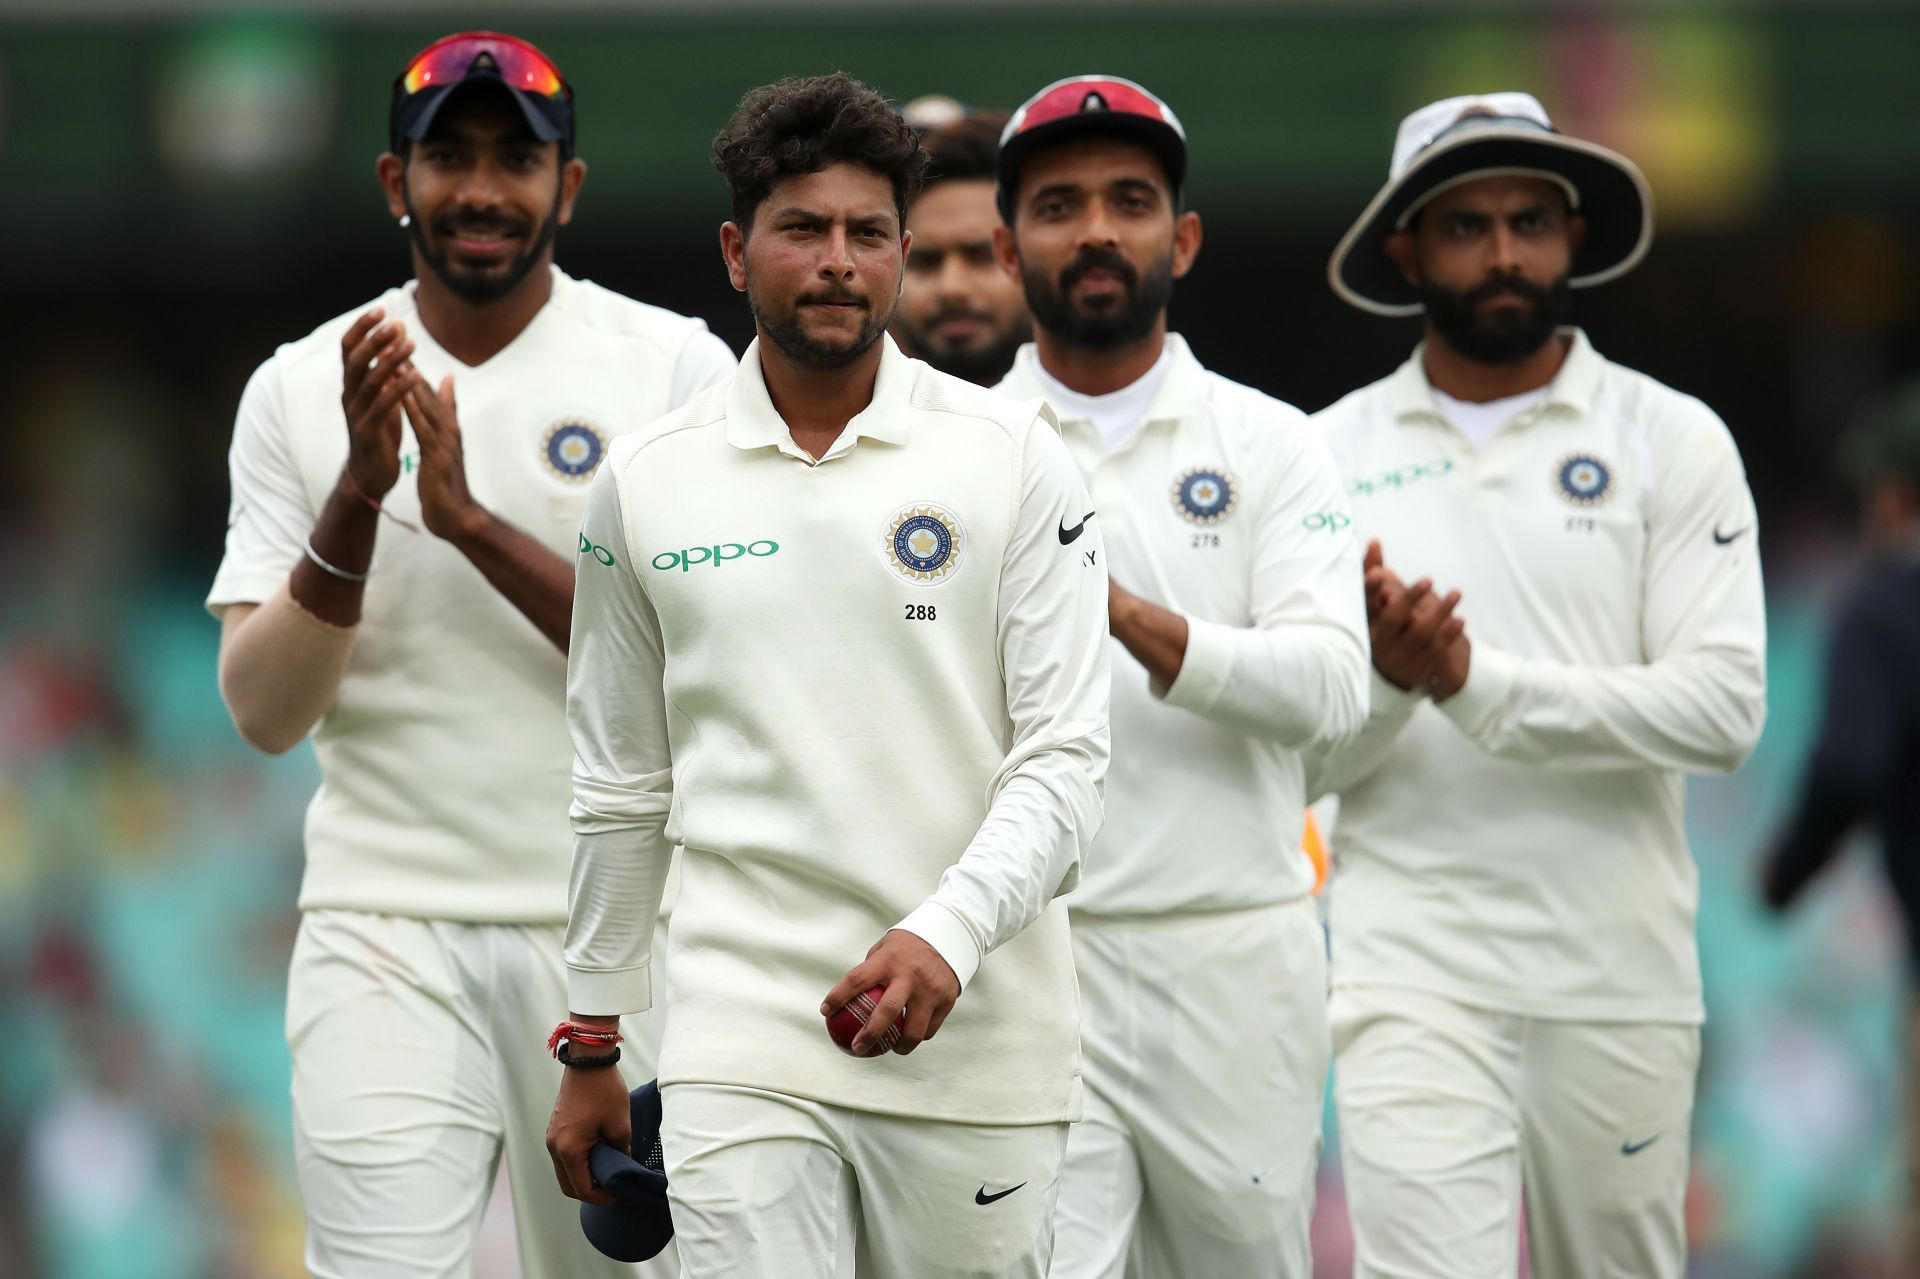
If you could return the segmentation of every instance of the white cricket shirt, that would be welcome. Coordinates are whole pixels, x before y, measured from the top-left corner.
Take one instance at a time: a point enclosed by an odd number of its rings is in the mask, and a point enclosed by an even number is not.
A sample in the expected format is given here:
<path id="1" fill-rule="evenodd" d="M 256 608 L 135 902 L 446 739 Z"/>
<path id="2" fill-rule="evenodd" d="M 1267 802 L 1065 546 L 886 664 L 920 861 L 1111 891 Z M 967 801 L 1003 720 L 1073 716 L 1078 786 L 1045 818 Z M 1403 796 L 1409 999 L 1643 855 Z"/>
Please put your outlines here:
<path id="1" fill-rule="evenodd" d="M 354 648 L 336 700 L 313 733 L 323 781 L 308 810 L 301 905 L 458 920 L 557 923 L 566 917 L 568 746 L 564 718 L 565 657 L 447 541 L 382 519 Z M 644 426 L 732 371 L 736 359 L 703 324 L 555 271 L 551 298 L 512 344 L 478 367 L 465 366 L 441 349 L 419 321 L 412 282 L 371 302 L 405 324 L 417 348 L 411 360 L 430 384 L 453 374 L 469 488 L 481 505 L 571 561 L 590 479 L 615 438 Z M 345 463 L 349 438 L 341 405 L 341 338 L 364 306 L 281 348 L 253 374 L 239 405 L 230 457 L 233 494 L 225 554 L 207 601 L 209 608 L 265 600 L 287 579 Z M 403 416 L 402 473 L 383 504 L 419 527 L 418 446 Z"/>
<path id="2" fill-rule="evenodd" d="M 1498 429 L 1478 452 L 1440 415 L 1418 350 L 1397 372 L 1316 416 L 1349 480 L 1358 537 L 1381 539 L 1386 562 L 1406 582 L 1430 575 L 1437 590 L 1458 589 L 1472 651 L 1467 686 L 1441 705 L 1405 694 L 1375 676 L 1372 716 L 1359 741 L 1324 764 L 1315 788 L 1341 793 L 1331 914 L 1334 983 L 1404 985 L 1520 1015 L 1574 1019 L 1694 1022 L 1704 1017 L 1694 931 L 1698 881 L 1684 833 L 1683 772 L 1729 772 L 1752 750 L 1765 717 L 1764 614 L 1755 511 L 1734 439 L 1706 405 L 1600 357 L 1577 329 L 1566 332 L 1570 351 L 1544 402 Z"/>
<path id="3" fill-rule="evenodd" d="M 756 345 L 734 377 L 637 438 L 620 442 L 593 487 L 583 532 L 569 669 L 568 715 L 576 750 L 573 817 L 576 840 L 566 957 L 574 1012 L 611 1015 L 647 1009 L 654 921 L 673 846 L 682 844 L 659 1079 L 763 1088 L 860 1110 L 987 1124 L 1053 1123 L 1078 1116 L 1077 997 L 1064 904 L 1099 823 L 1108 745 L 1107 589 L 1099 521 L 1064 539 L 1089 508 L 1085 488 L 1038 402 L 1019 403 L 934 371 L 885 341 L 872 400 L 817 463 L 796 446 L 767 394 Z M 950 962 L 965 991 L 937 1037 L 911 1055 L 856 1061 L 831 1044 L 818 1009 L 829 988 L 894 926 L 919 934 Z"/>
<path id="4" fill-rule="evenodd" d="M 1205 369 L 1179 335 L 1168 335 L 1159 387 L 1133 430 L 1111 451 L 1091 421 L 1063 418 L 1060 429 L 1088 484 L 1117 584 L 1186 618 L 1190 633 L 1182 668 L 1170 688 L 1152 688 L 1147 671 L 1117 639 L 1110 640 L 1114 756 L 1110 766 L 1106 822 L 1070 904 L 1077 915 L 1135 915 L 1247 907 L 1282 902 L 1312 893 L 1314 869 L 1298 848 L 1305 807 L 1302 750 L 1336 748 L 1359 732 L 1367 712 L 1369 662 L 1361 569 L 1343 484 L 1326 446 L 1303 413 Z M 1035 346 L 1022 346 L 1000 391 L 1022 397 L 1042 393 L 1045 382 Z"/>

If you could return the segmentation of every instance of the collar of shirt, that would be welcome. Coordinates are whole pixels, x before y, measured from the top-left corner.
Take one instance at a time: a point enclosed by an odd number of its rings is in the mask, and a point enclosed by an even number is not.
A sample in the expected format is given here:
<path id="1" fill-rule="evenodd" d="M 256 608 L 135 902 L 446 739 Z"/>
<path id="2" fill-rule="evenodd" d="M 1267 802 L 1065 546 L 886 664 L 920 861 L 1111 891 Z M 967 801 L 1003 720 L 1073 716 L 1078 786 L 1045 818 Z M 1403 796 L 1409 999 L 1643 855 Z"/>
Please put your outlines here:
<path id="1" fill-rule="evenodd" d="M 1207 389 L 1206 372 L 1181 335 L 1169 332 L 1166 337 L 1161 359 L 1143 378 L 1157 375 L 1161 378 L 1143 417 L 1133 430 L 1106 442 L 1109 451 L 1118 451 L 1150 423 L 1182 420 L 1203 408 Z M 1004 392 L 1021 397 L 1036 395 L 1048 399 L 1064 424 L 1070 421 L 1091 421 L 1073 404 L 1054 403 L 1053 388 L 1061 385 L 1041 367 L 1036 345 L 1028 342 L 1019 349 L 1010 372 L 999 388 Z M 1099 397 L 1077 397 L 1082 400 Z"/>
<path id="2" fill-rule="evenodd" d="M 1604 372 L 1604 362 L 1578 327 L 1560 329 L 1560 335 L 1570 340 L 1567 355 L 1550 386 L 1541 407 L 1560 406 L 1582 415 L 1590 412 Z M 1409 359 L 1385 381 L 1385 395 L 1390 410 L 1397 419 L 1421 418 L 1437 422 L 1446 421 L 1424 367 L 1425 342 L 1418 344 Z"/>
<path id="3" fill-rule="evenodd" d="M 449 366 L 459 376 L 470 376 L 483 369 L 508 366 L 511 362 L 499 358 L 508 351 L 522 349 L 528 344 L 541 341 L 544 328 L 553 322 L 552 317 L 566 311 L 568 298 L 577 283 L 557 266 L 550 264 L 551 291 L 548 299 L 502 350 L 479 365 L 467 365 L 447 353 L 419 319 L 417 278 L 408 280 L 400 288 L 407 314 L 396 313 L 391 318 L 411 318 L 409 335 L 418 350 L 424 350 Z"/>
<path id="4" fill-rule="evenodd" d="M 895 445 L 905 444 L 909 434 L 909 404 L 915 377 L 913 362 L 900 351 L 889 335 L 881 335 L 882 351 L 872 397 L 867 407 L 852 418 L 819 462 L 850 449 L 859 438 Z M 726 395 L 726 439 L 729 444 L 747 450 L 771 447 L 811 463 L 815 461 L 794 443 L 789 426 L 773 406 L 764 378 L 760 356 L 761 342 L 757 337 L 750 345 Z"/>

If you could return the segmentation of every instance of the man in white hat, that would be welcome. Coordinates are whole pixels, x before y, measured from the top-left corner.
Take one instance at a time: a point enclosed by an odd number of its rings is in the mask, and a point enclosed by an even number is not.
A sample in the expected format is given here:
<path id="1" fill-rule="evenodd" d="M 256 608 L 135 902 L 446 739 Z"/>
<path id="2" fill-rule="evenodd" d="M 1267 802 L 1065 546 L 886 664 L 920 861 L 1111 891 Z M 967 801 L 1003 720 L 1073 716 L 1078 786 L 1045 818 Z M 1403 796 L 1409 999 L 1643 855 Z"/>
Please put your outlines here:
<path id="1" fill-rule="evenodd" d="M 1114 750 L 1107 794 L 1110 815 L 1069 904 L 1080 993 L 1087 1108 L 1068 1139 L 1050 1279 L 1306 1278 L 1329 1044 L 1325 937 L 1312 896 L 1314 868 L 1293 844 L 1304 820 L 1305 752 L 1346 743 L 1363 725 L 1368 675 L 1359 557 L 1340 473 L 1311 423 L 1298 410 L 1209 371 L 1167 321 L 1171 294 L 1201 249 L 1201 218 L 1181 205 L 1187 150 L 1184 131 L 1168 105 L 1133 81 L 1087 74 L 1049 84 L 1015 113 L 999 147 L 1000 257 L 1035 314 L 1035 342 L 1020 348 L 1001 391 L 1049 401 L 1107 535 Z M 1062 544 L 1079 536 L 1076 510 L 1057 529 Z"/>
<path id="2" fill-rule="evenodd" d="M 1562 327 L 1572 288 L 1604 283 L 1636 265 L 1651 239 L 1650 197 L 1642 174 L 1622 156 L 1558 133 L 1533 97 L 1506 93 L 1433 103 L 1402 124 L 1388 183 L 1334 252 L 1329 275 L 1342 298 L 1381 315 L 1425 314 L 1425 340 L 1400 369 L 1317 416 L 1348 478 L 1357 530 L 1368 541 L 1366 579 L 1375 675 L 1369 724 L 1356 744 L 1321 761 L 1315 787 L 1341 794 L 1340 859 L 1332 894 L 1335 1090 L 1360 1276 L 1512 1276 L 1523 1191 L 1534 1273 L 1547 1276 L 1682 1276 L 1689 1126 L 1703 1012 L 1693 926 L 1698 886 L 1683 827 L 1683 774 L 1731 771 L 1755 745 L 1765 714 L 1763 602 L 1754 507 L 1732 436 L 1706 405 L 1601 357 L 1580 330 Z"/>

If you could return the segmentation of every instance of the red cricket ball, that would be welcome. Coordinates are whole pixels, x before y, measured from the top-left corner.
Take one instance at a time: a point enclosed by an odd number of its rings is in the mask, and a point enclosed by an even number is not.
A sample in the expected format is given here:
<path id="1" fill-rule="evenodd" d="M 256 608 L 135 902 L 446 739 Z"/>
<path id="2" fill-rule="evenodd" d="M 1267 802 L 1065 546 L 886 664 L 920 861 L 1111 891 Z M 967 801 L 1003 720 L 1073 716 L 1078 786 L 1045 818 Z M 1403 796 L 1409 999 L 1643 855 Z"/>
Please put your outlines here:
<path id="1" fill-rule="evenodd" d="M 852 1055 L 852 1044 L 856 1035 L 872 1016 L 885 993 L 885 988 L 876 986 L 854 997 L 841 1007 L 826 1016 L 826 1023 L 829 1036 L 840 1049 Z M 904 1030 L 904 1012 L 889 1029 L 881 1036 L 876 1051 L 868 1055 L 877 1056 L 893 1050 Z"/>

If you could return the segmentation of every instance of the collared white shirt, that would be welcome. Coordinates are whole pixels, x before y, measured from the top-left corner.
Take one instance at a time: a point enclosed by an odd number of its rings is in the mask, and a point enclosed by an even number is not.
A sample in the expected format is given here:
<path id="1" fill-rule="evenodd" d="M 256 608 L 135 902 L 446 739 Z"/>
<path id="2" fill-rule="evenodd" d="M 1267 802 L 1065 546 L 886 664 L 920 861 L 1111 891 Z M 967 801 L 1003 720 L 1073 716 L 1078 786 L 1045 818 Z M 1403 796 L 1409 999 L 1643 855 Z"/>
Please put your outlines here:
<path id="1" fill-rule="evenodd" d="M 1170 688 L 1151 689 L 1147 672 L 1117 639 L 1111 640 L 1114 745 L 1105 826 L 1070 906 L 1087 915 L 1146 915 L 1275 904 L 1311 893 L 1314 869 L 1298 847 L 1304 818 L 1303 750 L 1338 747 L 1359 731 L 1367 710 L 1368 660 L 1361 568 L 1343 483 L 1323 441 L 1300 411 L 1204 369 L 1180 336 L 1167 336 L 1162 381 L 1135 428 L 1111 452 L 1089 421 L 1063 417 L 1060 430 L 1087 480 L 1117 585 L 1187 617 L 1190 634 L 1181 670 Z M 1027 344 L 999 389 L 1022 398 L 1043 388 L 1037 349 Z"/>
<path id="2" fill-rule="evenodd" d="M 1025 368 L 1038 392 L 1053 408 L 1058 420 L 1089 424 L 1105 449 L 1111 451 L 1121 446 L 1149 420 L 1157 396 L 1173 363 L 1172 348 L 1169 343 L 1148 371 L 1127 386 L 1103 395 L 1089 395 L 1076 392 L 1053 377 L 1037 359 L 1031 359 Z"/>
<path id="3" fill-rule="evenodd" d="M 334 702 L 312 734 L 323 781 L 307 812 L 301 905 L 442 919 L 555 924 L 564 920 L 569 837 L 562 815 L 568 796 L 564 655 L 449 543 L 420 528 L 417 442 L 403 416 L 399 479 L 382 505 L 414 528 L 382 519 L 351 656 Z M 419 319 L 412 281 L 371 302 L 408 327 L 413 363 L 430 385 L 454 378 L 468 486 L 488 510 L 558 555 L 572 557 L 591 476 L 617 438 L 640 429 L 731 373 L 738 361 L 703 322 L 630 299 L 554 269 L 550 298 L 512 343 L 479 366 L 466 366 L 439 346 Z M 232 495 L 225 554 L 208 597 L 208 608 L 264 601 L 286 582 L 347 460 L 340 340 L 363 306 L 278 349 L 254 374 L 239 404 L 230 456 Z"/>
<path id="4" fill-rule="evenodd" d="M 1386 564 L 1407 582 L 1431 576 L 1437 590 L 1459 589 L 1472 651 L 1467 686 L 1438 707 L 1375 678 L 1372 716 L 1362 738 L 1319 768 L 1316 787 L 1341 794 L 1331 912 L 1335 984 L 1407 985 L 1526 1016 L 1695 1022 L 1704 1015 L 1693 931 L 1698 885 L 1683 826 L 1683 773 L 1731 771 L 1753 748 L 1765 716 L 1764 614 L 1755 511 L 1733 437 L 1704 403 L 1600 357 L 1580 331 L 1568 330 L 1569 354 L 1542 403 L 1505 424 L 1477 451 L 1438 412 L 1419 349 L 1396 373 L 1345 398 L 1316 416 L 1348 477 L 1358 535 L 1382 541 Z"/>
<path id="5" fill-rule="evenodd" d="M 660 1079 L 766 1088 L 853 1108 L 979 1123 L 1055 1123 L 1078 1114 L 1077 1002 L 1064 904 L 1099 822 L 1109 734 L 1103 541 L 1078 475 L 1038 402 L 1019 403 L 936 372 L 885 342 L 872 399 L 817 462 L 798 447 L 768 396 L 756 345 L 733 379 L 614 451 L 593 489 L 582 535 L 569 672 L 568 716 L 575 744 L 575 858 L 566 953 L 573 1010 L 611 1015 L 649 1006 L 652 929 L 673 845 L 683 844 Z M 911 1056 L 857 1062 L 831 1045 L 817 1008 L 826 991 L 893 926 L 921 935 L 950 962 L 965 991 L 937 1038 Z"/>

